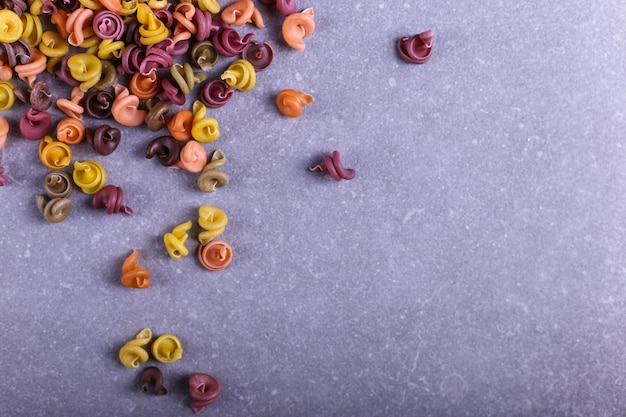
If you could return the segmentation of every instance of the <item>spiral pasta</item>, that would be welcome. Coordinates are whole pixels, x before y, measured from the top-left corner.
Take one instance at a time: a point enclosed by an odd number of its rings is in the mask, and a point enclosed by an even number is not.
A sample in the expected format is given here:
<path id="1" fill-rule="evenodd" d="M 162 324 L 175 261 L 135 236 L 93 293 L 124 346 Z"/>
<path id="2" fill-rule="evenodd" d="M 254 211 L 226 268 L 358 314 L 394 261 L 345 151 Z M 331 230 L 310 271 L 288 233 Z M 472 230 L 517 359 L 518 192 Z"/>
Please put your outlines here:
<path id="1" fill-rule="evenodd" d="M 192 222 L 188 221 L 175 227 L 172 231 L 164 235 L 164 243 L 167 251 L 170 257 L 177 260 L 184 256 L 187 256 L 189 252 L 185 244 L 188 238 L 188 232 L 192 226 Z"/>
<path id="2" fill-rule="evenodd" d="M 147 113 L 146 111 L 138 108 L 139 103 L 139 99 L 136 95 L 131 95 L 126 87 L 118 84 L 115 89 L 116 95 L 115 99 L 112 105 L 112 114 L 115 120 L 119 123 L 126 126 L 138 126 L 144 123 L 145 117 Z"/>
<path id="3" fill-rule="evenodd" d="M 148 352 L 144 349 L 142 347 L 147 345 L 152 340 L 152 332 L 150 328 L 145 328 L 139 332 L 134 339 L 123 345 L 119 352 L 119 359 L 122 364 L 128 368 L 137 368 L 141 363 L 146 362 L 149 358 Z"/>
<path id="4" fill-rule="evenodd" d="M 87 160 L 81 162 L 77 160 L 74 164 L 73 178 L 75 185 L 79 187 L 84 192 L 87 194 L 94 194 L 104 187 L 106 180 L 106 173 L 103 167 L 97 161 Z"/>
<path id="5" fill-rule="evenodd" d="M 154 359 L 163 363 L 172 363 L 182 358 L 183 350 L 181 344 L 178 338 L 171 334 L 165 334 L 158 337 L 152 344 L 151 349 Z"/>
<path id="6" fill-rule="evenodd" d="M 67 15 L 65 23 L 65 30 L 67 31 L 68 35 L 67 39 L 69 44 L 73 46 L 81 46 L 86 37 L 85 34 L 86 29 L 91 25 L 94 17 L 94 11 L 88 8 L 78 8 Z"/>
<path id="7" fill-rule="evenodd" d="M 168 131 L 172 137 L 178 140 L 183 141 L 187 140 L 191 138 L 191 132 L 193 127 L 193 123 L 194 115 L 191 111 L 184 109 L 178 112 L 172 117 L 165 119 Z"/>
<path id="8" fill-rule="evenodd" d="M 225 212 L 215 206 L 204 205 L 199 208 L 199 215 L 198 224 L 205 230 L 198 235 L 199 240 L 202 245 L 206 245 L 210 241 L 218 237 L 223 233 L 228 222 L 228 218 Z"/>
<path id="9" fill-rule="evenodd" d="M 18 40 L 22 36 L 23 30 L 23 25 L 21 20 L 18 14 L 13 11 L 4 9 L 6 10 L 0 10 L 0 42 L 10 43 Z"/>
<path id="10" fill-rule="evenodd" d="M 82 120 L 82 115 L 85 109 L 79 104 L 84 96 L 84 92 L 78 87 L 74 87 L 71 93 L 71 99 L 61 98 L 57 99 L 56 105 L 61 111 L 71 118 Z"/>
<path id="11" fill-rule="evenodd" d="M 68 217 L 72 210 L 72 202 L 67 198 L 59 197 L 48 200 L 42 195 L 36 195 L 36 205 L 47 221 L 51 223 L 58 223 Z"/>
<path id="12" fill-rule="evenodd" d="M 264 26 L 262 15 L 251 0 L 237 0 L 222 10 L 221 17 L 224 22 L 236 26 L 242 26 L 252 21 L 258 28 L 263 28 Z"/>
<path id="13" fill-rule="evenodd" d="M 303 107 L 313 102 L 314 99 L 312 95 L 290 89 L 286 89 L 279 92 L 276 98 L 276 105 L 280 113 L 288 117 L 295 118 L 299 117 L 301 115 Z"/>
<path id="14" fill-rule="evenodd" d="M 123 212 L 133 217 L 133 211 L 131 208 L 124 205 L 123 198 L 124 194 L 122 188 L 114 185 L 107 185 L 93 195 L 91 204 L 92 208 L 105 208 L 107 214 L 115 214 Z"/>
<path id="15" fill-rule="evenodd" d="M 45 136 L 41 141 L 39 147 L 39 156 L 41 161 L 47 168 L 55 170 L 63 169 L 68 166 L 71 160 L 71 151 L 66 144 L 55 140 L 49 136 Z"/>
<path id="16" fill-rule="evenodd" d="M 196 83 L 206 80 L 206 75 L 201 72 L 194 72 L 190 64 L 186 62 L 183 64 L 174 64 L 171 68 L 170 73 L 172 77 L 176 82 L 180 89 L 185 95 L 190 93 L 190 92 L 194 87 Z"/>
<path id="17" fill-rule="evenodd" d="M 21 38 L 25 40 L 32 47 L 36 47 L 40 42 L 42 37 L 43 29 L 41 21 L 39 17 L 30 13 L 22 13 L 21 19 L 23 27 L 23 32 Z"/>
<path id="18" fill-rule="evenodd" d="M 207 11 L 216 14 L 220 12 L 221 8 L 217 1 L 215 0 L 198 0 L 198 7 L 203 11 Z"/>
<path id="19" fill-rule="evenodd" d="M 189 172 L 196 173 L 201 172 L 207 161 L 207 154 L 203 147 L 200 143 L 193 141 L 188 141 L 181 149 L 177 166 Z"/>
<path id="20" fill-rule="evenodd" d="M 13 105 L 15 101 L 14 85 L 9 81 L 0 81 L 0 111 L 9 110 Z"/>
<path id="21" fill-rule="evenodd" d="M 152 11 L 151 11 L 149 6 L 144 3 L 140 3 L 137 10 L 137 19 L 141 25 L 139 28 L 139 32 L 141 36 L 140 39 L 141 44 L 146 45 L 151 45 L 156 44 L 168 38 L 169 32 L 164 23 L 157 19 Z"/>
<path id="22" fill-rule="evenodd" d="M 211 271 L 218 271 L 227 267 L 232 262 L 232 249 L 226 242 L 219 240 L 213 240 L 204 245 L 198 246 L 198 258 L 202 266 Z"/>
<path id="23" fill-rule="evenodd" d="M 216 65 L 219 59 L 219 54 L 216 49 L 212 42 L 207 40 L 195 43 L 191 50 L 191 58 L 194 63 L 204 71 L 208 71 Z"/>
<path id="24" fill-rule="evenodd" d="M 209 161 L 202 171 L 197 181 L 199 189 L 205 192 L 214 192 L 216 187 L 223 187 L 227 185 L 229 181 L 228 175 L 219 169 L 225 164 L 226 160 L 225 153 L 219 149 L 214 151 Z"/>
<path id="25" fill-rule="evenodd" d="M 193 111 L 193 119 L 191 133 L 192 138 L 200 142 L 212 142 L 219 138 L 220 134 L 218 122 L 215 118 L 210 117 L 206 117 L 206 106 L 201 102 L 197 100 L 193 103 L 192 109 Z"/>
<path id="26" fill-rule="evenodd" d="M 64 118 L 57 124 L 56 133 L 57 138 L 59 141 L 69 145 L 74 145 L 79 143 L 83 141 L 85 137 L 85 127 L 83 123 L 79 120 L 74 118 Z"/>
<path id="27" fill-rule="evenodd" d="M 225 81 L 230 86 L 235 89 L 245 92 L 250 91 L 255 86 L 256 80 L 256 74 L 254 69 L 250 62 L 242 59 L 238 59 L 231 64 L 225 72 L 221 74 L 221 79 Z"/>
<path id="28" fill-rule="evenodd" d="M 282 29 L 283 38 L 288 45 L 297 50 L 305 50 L 306 45 L 303 39 L 311 35 L 315 31 L 314 13 L 313 8 L 308 8 L 299 13 L 294 13 L 287 16 L 283 22 Z"/>
<path id="29" fill-rule="evenodd" d="M 102 64 L 100 60 L 94 56 L 87 53 L 81 53 L 71 56 L 68 60 L 68 65 L 72 77 L 81 83 L 80 88 L 83 92 L 96 85 L 100 80 L 102 72 Z"/>
<path id="30" fill-rule="evenodd" d="M 192 373 L 188 379 L 189 389 L 189 393 L 193 400 L 191 403 L 191 407 L 194 413 L 198 413 L 215 401 L 220 394 L 221 388 L 217 379 L 210 375 L 202 373 Z"/>
<path id="31" fill-rule="evenodd" d="M 34 83 L 37 76 L 46 70 L 46 66 L 47 60 L 45 55 L 41 53 L 37 48 L 33 48 L 31 54 L 31 59 L 30 63 L 17 65 L 14 67 L 14 71 L 18 74 L 19 78 L 21 79 L 29 85 L 29 87 L 32 87 Z"/>
<path id="32" fill-rule="evenodd" d="M 137 262 L 138 254 L 138 250 L 133 249 L 131 254 L 126 258 L 122 266 L 121 284 L 130 288 L 142 289 L 151 287 L 149 279 L 151 275 L 149 270 L 139 267 Z"/>
<path id="33" fill-rule="evenodd" d="M 70 177 L 66 172 L 60 171 L 53 171 L 48 173 L 44 179 L 43 188 L 47 196 L 51 198 L 67 198 L 72 194 L 74 187 L 73 183 Z"/>

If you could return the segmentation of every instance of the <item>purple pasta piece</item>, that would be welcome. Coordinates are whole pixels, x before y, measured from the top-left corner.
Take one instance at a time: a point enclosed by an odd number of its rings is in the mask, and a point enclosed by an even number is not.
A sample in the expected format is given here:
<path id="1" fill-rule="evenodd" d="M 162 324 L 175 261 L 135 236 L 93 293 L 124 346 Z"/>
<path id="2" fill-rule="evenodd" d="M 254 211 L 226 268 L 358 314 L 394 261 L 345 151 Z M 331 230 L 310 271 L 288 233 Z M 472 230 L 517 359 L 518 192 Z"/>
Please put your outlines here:
<path id="1" fill-rule="evenodd" d="M 74 79 L 71 74 L 70 70 L 68 66 L 68 59 L 75 54 L 68 54 L 62 59 L 60 68 L 54 73 L 54 77 L 63 81 L 71 86 L 76 86 L 80 85 L 80 82 Z"/>
<path id="2" fill-rule="evenodd" d="M 46 14 L 54 14 L 58 12 L 56 5 L 52 0 L 42 0 L 42 12 Z"/>
<path id="3" fill-rule="evenodd" d="M 279 13 L 283 14 L 281 15 L 287 16 L 297 11 L 297 7 L 295 1 L 293 0 L 276 0 L 276 7 Z"/>
<path id="4" fill-rule="evenodd" d="M 71 12 L 79 8 L 81 3 L 77 0 L 58 0 L 55 2 L 57 7 L 67 12 Z"/>
<path id="5" fill-rule="evenodd" d="M 171 67 L 174 62 L 172 56 L 164 50 L 151 45 L 151 46 L 147 48 L 145 58 L 141 62 L 139 66 L 139 71 L 142 75 L 147 76 L 153 71 L 158 69 L 167 68 Z"/>
<path id="6" fill-rule="evenodd" d="M 213 35 L 212 40 L 213 45 L 220 55 L 227 57 L 233 57 L 241 53 L 254 36 L 251 32 L 247 34 L 241 39 L 238 32 L 230 28 L 226 28 L 219 31 Z"/>
<path id="7" fill-rule="evenodd" d="M 97 12 L 93 19 L 92 26 L 95 34 L 102 39 L 106 39 L 117 40 L 121 39 L 124 34 L 125 29 L 125 25 L 122 17 L 118 14 L 108 10 L 106 10 Z"/>
<path id="8" fill-rule="evenodd" d="M 105 156 L 111 154 L 119 145 L 121 138 L 121 131 L 117 128 L 106 125 L 102 125 L 94 130 L 90 129 L 86 129 L 86 137 L 87 141 L 94 149 L 99 154 Z"/>
<path id="9" fill-rule="evenodd" d="M 170 79 L 172 78 L 166 77 L 161 80 L 161 87 L 162 91 L 156 96 L 163 101 L 168 101 L 176 105 L 183 105 L 186 100 L 185 94 L 181 92 L 177 84 Z"/>
<path id="10" fill-rule="evenodd" d="M 49 90 L 48 82 L 44 80 L 41 80 L 34 83 L 29 95 L 29 102 L 33 108 L 40 111 L 44 111 L 51 107 L 53 100 L 52 95 Z"/>
<path id="11" fill-rule="evenodd" d="M 156 156 L 161 164 L 165 166 L 171 166 L 175 165 L 179 157 L 182 143 L 170 136 L 161 136 L 151 141 L 147 146 L 145 155 L 147 159 L 151 159 Z"/>
<path id="12" fill-rule="evenodd" d="M 113 102 L 115 98 L 114 95 L 106 91 L 94 91 L 85 95 L 83 102 L 85 113 L 92 117 L 99 119 L 105 119 L 111 116 Z"/>
<path id="13" fill-rule="evenodd" d="M 29 64 L 31 61 L 31 48 L 28 44 L 24 39 L 18 39 L 16 42 L 8 43 L 0 42 L 0 52 L 4 52 L 3 54 L 7 60 L 6 64 L 10 66 L 10 67 L 14 67 L 19 64 Z"/>
<path id="14" fill-rule="evenodd" d="M 213 28 L 213 18 L 210 12 L 206 11 L 203 11 L 198 8 L 196 8 L 192 21 L 196 25 L 197 31 L 196 35 L 196 40 L 201 41 L 205 40 L 209 38 L 212 32 Z M 216 25 L 215 30 L 219 29 Z"/>
<path id="15" fill-rule="evenodd" d="M 256 41 L 251 41 L 242 52 L 242 58 L 250 62 L 253 67 L 257 72 L 265 70 L 270 66 L 274 59 L 274 49 L 269 41 L 264 41 L 262 45 Z"/>
<path id="16" fill-rule="evenodd" d="M 217 78 L 208 81 L 204 84 L 200 92 L 200 101 L 208 107 L 213 108 L 219 108 L 226 104 L 231 98 L 235 90 L 222 80 Z"/>
<path id="17" fill-rule="evenodd" d="M 139 71 L 140 65 L 145 57 L 145 51 L 140 46 L 133 44 L 126 46 L 122 55 L 122 62 L 120 67 L 118 67 L 118 73 L 121 66 L 121 68 L 123 73 L 129 74 L 133 74 Z"/>
<path id="18" fill-rule="evenodd" d="M 174 20 L 170 11 L 166 9 L 159 9 L 154 11 L 153 12 L 155 16 L 155 17 L 164 23 L 166 27 L 170 27 L 174 24 Z"/>
<path id="19" fill-rule="evenodd" d="M 49 113 L 43 111 L 39 111 L 33 108 L 29 108 L 21 118 L 19 124 L 20 132 L 25 139 L 32 140 L 40 140 L 50 132 L 52 125 L 52 119 Z"/>
<path id="20" fill-rule="evenodd" d="M 8 182 L 6 177 L 2 174 L 4 174 L 4 167 L 2 166 L 0 166 L 0 186 L 5 186 L 7 183 Z"/>

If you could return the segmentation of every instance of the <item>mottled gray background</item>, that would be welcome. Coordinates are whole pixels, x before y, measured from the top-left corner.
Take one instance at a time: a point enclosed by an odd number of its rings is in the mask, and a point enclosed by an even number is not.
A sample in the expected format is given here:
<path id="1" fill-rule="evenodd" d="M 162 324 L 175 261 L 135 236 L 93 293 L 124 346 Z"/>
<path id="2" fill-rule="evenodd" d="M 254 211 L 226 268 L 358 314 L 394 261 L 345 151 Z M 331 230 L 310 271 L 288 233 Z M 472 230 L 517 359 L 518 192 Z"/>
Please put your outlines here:
<path id="1" fill-rule="evenodd" d="M 136 216 L 110 215 L 89 208 L 90 197 L 78 191 L 71 197 L 76 209 L 63 224 L 46 224 L 33 203 L 46 171 L 38 160 L 37 144 L 21 139 L 15 124 L 26 106 L 17 106 L 7 114 L 15 127 L 0 159 L 11 184 L 0 189 L 0 414 L 10 416 L 61 416 L 192 415 L 186 380 L 191 372 L 211 373 L 222 383 L 222 396 L 202 414 L 217 416 L 625 416 L 626 212 L 625 85 L 626 5 L 621 1 L 425 1 L 366 2 L 322 0 L 297 5 L 314 7 L 317 29 L 302 53 L 290 49 L 280 40 L 281 15 L 263 5 L 267 29 L 246 28 L 276 45 L 276 61 L 250 93 L 237 93 L 229 105 L 209 113 L 219 120 L 222 136 L 206 150 L 224 149 L 231 183 L 211 195 L 196 190 L 195 175 L 165 168 L 142 156 L 147 142 L 158 135 L 145 129 L 125 129 L 122 144 L 110 157 L 98 157 L 85 143 L 74 147 L 74 160 L 97 159 L 107 168 L 109 183 L 123 187 Z M 161 236 L 183 221 L 197 220 L 197 208 L 205 203 L 220 206 L 231 218 L 223 237 L 235 250 L 231 267 L 215 274 L 204 270 L 193 255 L 175 262 L 166 255 Z M 163 398 L 137 391 L 138 371 L 124 368 L 116 358 L 120 347 L 144 327 L 179 336 L 185 350 L 181 361 L 161 366 L 171 393 Z M 432 28 L 435 34 L 433 59 L 423 66 L 409 65 L 397 57 L 395 40 Z M 119 282 L 121 263 L 133 247 L 140 251 L 140 265 L 152 270 L 152 287 L 146 291 L 126 289 Z M 273 106 L 276 93 L 286 87 L 313 93 L 315 100 L 298 120 L 282 117 Z M 337 182 L 306 169 L 336 148 L 342 152 L 345 165 L 357 170 L 356 180 Z M 195 252 L 198 226 L 193 226 L 189 246 Z M 230 60 L 225 59 L 209 75 L 218 76 Z"/>

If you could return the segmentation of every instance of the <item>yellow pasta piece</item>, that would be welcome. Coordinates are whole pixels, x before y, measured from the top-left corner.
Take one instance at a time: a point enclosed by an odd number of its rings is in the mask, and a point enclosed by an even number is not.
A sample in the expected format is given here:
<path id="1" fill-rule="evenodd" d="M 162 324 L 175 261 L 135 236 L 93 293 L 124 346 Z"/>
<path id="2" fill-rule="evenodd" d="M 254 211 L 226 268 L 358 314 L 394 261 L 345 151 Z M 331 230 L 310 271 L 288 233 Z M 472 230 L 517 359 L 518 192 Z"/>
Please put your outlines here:
<path id="1" fill-rule="evenodd" d="M 177 361 L 182 357 L 183 351 L 180 341 L 176 336 L 169 334 L 165 334 L 158 337 L 153 343 L 151 348 L 153 357 L 158 361 L 164 363 L 171 363 Z"/>
<path id="2" fill-rule="evenodd" d="M 187 256 L 189 252 L 185 244 L 188 238 L 187 232 L 191 229 L 192 225 L 191 220 L 175 227 L 172 232 L 164 234 L 164 243 L 167 251 L 171 258 L 175 259 L 179 259 L 183 256 Z"/>
<path id="3" fill-rule="evenodd" d="M 148 352 L 144 349 L 142 347 L 148 344 L 152 338 L 152 332 L 150 328 L 145 328 L 139 332 L 134 339 L 126 343 L 119 351 L 119 358 L 121 363 L 128 368 L 137 368 L 140 363 L 146 362 L 149 358 Z"/>
<path id="4" fill-rule="evenodd" d="M 228 222 L 228 218 L 224 211 L 217 207 L 208 205 L 204 205 L 199 208 L 199 217 L 198 224 L 205 230 L 198 235 L 199 240 L 202 245 L 206 245 L 210 241 L 221 235 L 225 229 Z"/>
<path id="5" fill-rule="evenodd" d="M 50 169 L 57 170 L 65 168 L 70 164 L 72 155 L 69 146 L 64 143 L 54 140 L 51 136 L 46 136 L 40 141 L 39 150 L 39 157 L 43 164 Z"/>
<path id="6" fill-rule="evenodd" d="M 225 81 L 230 86 L 235 89 L 245 92 L 250 91 L 255 86 L 256 80 L 256 73 L 253 67 L 249 61 L 242 59 L 238 59 L 231 64 L 225 72 L 221 74 L 221 79 Z"/>
<path id="7" fill-rule="evenodd" d="M 193 138 L 199 142 L 212 142 L 219 138 L 220 134 L 218 121 L 214 118 L 210 117 L 206 117 L 206 106 L 200 101 L 196 100 L 193 104 L 192 108 L 194 116 L 193 118 L 191 134 Z"/>
<path id="8" fill-rule="evenodd" d="M 73 178 L 75 185 L 79 187 L 84 192 L 87 194 L 94 194 L 105 186 L 106 178 L 106 173 L 103 167 L 97 161 L 87 160 L 82 162 L 76 161 L 74 164 Z"/>

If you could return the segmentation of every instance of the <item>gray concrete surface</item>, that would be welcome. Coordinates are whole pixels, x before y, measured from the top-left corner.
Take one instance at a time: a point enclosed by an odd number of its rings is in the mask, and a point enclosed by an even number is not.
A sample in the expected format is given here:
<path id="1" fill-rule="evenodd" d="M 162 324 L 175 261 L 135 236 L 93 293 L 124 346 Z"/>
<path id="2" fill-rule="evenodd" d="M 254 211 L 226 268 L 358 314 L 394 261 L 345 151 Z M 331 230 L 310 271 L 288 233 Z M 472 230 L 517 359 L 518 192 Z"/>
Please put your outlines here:
<path id="1" fill-rule="evenodd" d="M 277 59 L 250 93 L 238 93 L 228 105 L 209 114 L 217 118 L 223 135 L 206 149 L 222 148 L 229 158 L 225 168 L 232 182 L 212 195 L 197 191 L 193 174 L 167 169 L 142 156 L 147 142 L 158 135 L 145 129 L 125 128 L 121 146 L 109 157 L 98 157 L 85 143 L 74 147 L 74 160 L 96 159 L 108 169 L 108 183 L 123 187 L 134 218 L 91 210 L 87 194 L 73 194 L 74 212 L 63 224 L 46 224 L 33 203 L 47 169 L 38 161 L 37 144 L 23 140 L 14 128 L 0 158 L 11 183 L 0 189 L 0 414 L 8 416 L 65 416 L 192 415 L 186 380 L 191 372 L 211 373 L 222 383 L 222 395 L 202 415 L 223 416 L 625 416 L 626 212 L 625 86 L 626 6 L 619 1 L 345 2 L 322 0 L 297 5 L 314 7 L 317 29 L 302 53 L 290 49 L 280 41 L 280 15 L 261 5 L 269 27 L 253 31 L 276 45 Z M 231 219 L 222 238 L 232 245 L 235 258 L 227 270 L 215 273 L 204 270 L 193 255 L 175 262 L 165 252 L 161 236 L 183 221 L 197 220 L 197 208 L 205 203 L 221 207 Z M 137 390 L 139 371 L 124 368 L 116 358 L 121 346 L 143 328 L 178 335 L 184 347 L 183 359 L 173 364 L 158 364 L 171 392 L 157 399 Z M 433 59 L 422 66 L 409 65 L 396 56 L 395 40 L 431 28 L 435 31 Z M 140 264 L 152 271 L 152 287 L 144 292 L 119 285 L 121 264 L 132 248 L 140 250 Z M 274 108 L 275 93 L 284 88 L 300 89 L 316 97 L 300 119 L 283 118 Z M 337 182 L 306 170 L 335 148 L 341 151 L 345 165 L 358 171 L 355 180 Z M 15 125 L 25 106 L 17 106 L 5 115 Z M 191 231 L 189 249 L 196 250 L 197 223 Z M 210 74 L 219 75 L 229 59 Z"/>

